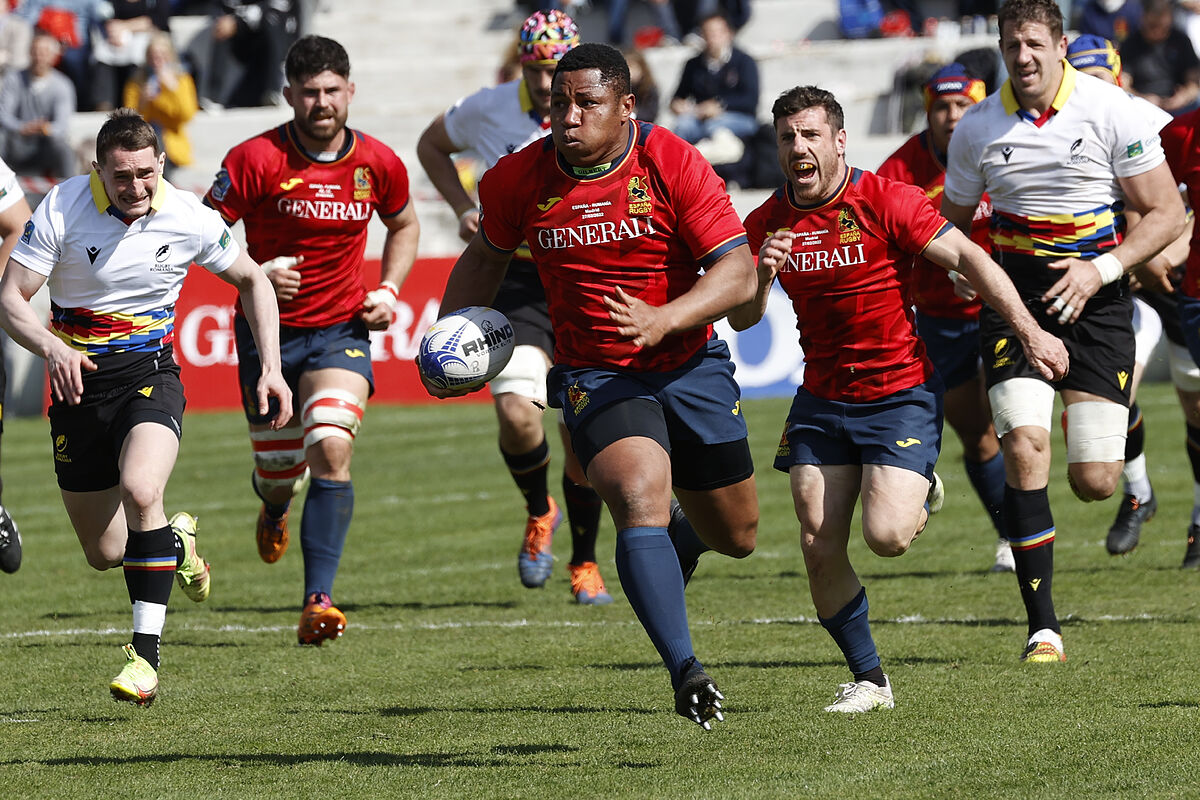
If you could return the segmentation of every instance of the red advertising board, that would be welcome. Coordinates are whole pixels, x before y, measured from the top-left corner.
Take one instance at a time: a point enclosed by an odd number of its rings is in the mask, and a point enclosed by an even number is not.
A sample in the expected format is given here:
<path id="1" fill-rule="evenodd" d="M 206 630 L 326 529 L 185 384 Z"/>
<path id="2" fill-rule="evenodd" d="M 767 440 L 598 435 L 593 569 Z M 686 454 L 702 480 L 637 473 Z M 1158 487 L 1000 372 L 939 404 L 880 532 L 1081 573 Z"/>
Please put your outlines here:
<path id="1" fill-rule="evenodd" d="M 189 409 L 226 410 L 239 408 L 236 367 L 237 361 L 233 330 L 235 289 L 201 268 L 193 268 L 186 279 L 176 309 L 176 331 L 175 354 L 181 368 Z M 454 258 L 418 259 L 401 289 L 396 320 L 388 330 L 373 333 L 371 352 L 376 388 L 372 403 L 463 402 L 459 401 L 436 401 L 426 393 L 420 383 L 414 363 L 422 334 L 436 319 L 440 298 Z M 366 276 L 379 276 L 379 261 L 366 263 Z M 490 401 L 490 395 L 484 391 L 472 394 L 466 401 Z"/>

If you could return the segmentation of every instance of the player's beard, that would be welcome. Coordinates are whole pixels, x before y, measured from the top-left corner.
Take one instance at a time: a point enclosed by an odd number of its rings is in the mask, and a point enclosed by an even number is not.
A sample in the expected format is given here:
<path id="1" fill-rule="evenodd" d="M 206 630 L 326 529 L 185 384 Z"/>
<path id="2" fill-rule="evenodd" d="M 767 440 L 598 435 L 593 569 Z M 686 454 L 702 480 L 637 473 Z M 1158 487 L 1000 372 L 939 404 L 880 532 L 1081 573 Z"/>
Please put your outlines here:
<path id="1" fill-rule="evenodd" d="M 344 113 L 339 115 L 336 111 L 332 115 L 318 120 L 307 117 L 297 117 L 294 122 L 300 132 L 306 137 L 326 145 L 332 143 L 344 129 L 347 117 Z"/>

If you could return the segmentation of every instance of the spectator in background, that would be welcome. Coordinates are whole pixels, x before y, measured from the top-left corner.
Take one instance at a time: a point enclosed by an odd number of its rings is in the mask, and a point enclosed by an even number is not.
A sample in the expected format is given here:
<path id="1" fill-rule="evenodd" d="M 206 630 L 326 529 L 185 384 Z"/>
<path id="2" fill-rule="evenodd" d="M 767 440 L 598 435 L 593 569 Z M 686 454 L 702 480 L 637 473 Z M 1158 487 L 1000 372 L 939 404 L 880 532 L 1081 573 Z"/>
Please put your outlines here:
<path id="1" fill-rule="evenodd" d="M 211 37 L 199 37 L 192 58 L 200 73 L 200 96 L 219 106 L 238 107 L 283 104 L 282 91 L 284 80 L 282 64 L 289 47 L 298 38 L 299 22 L 299 0 L 221 0 L 212 22 Z"/>
<path id="2" fill-rule="evenodd" d="M 647 0 L 653 14 L 660 37 L 656 43 L 667 44 L 678 44 L 683 37 L 671 0 Z M 626 44 L 625 39 L 626 22 L 630 0 L 608 0 L 608 40 L 611 44 L 620 47 Z"/>
<path id="3" fill-rule="evenodd" d="M 685 36 L 701 26 L 706 18 L 714 13 L 722 14 L 734 30 L 740 30 L 748 21 L 751 15 L 750 0 L 671 0 L 680 29 Z"/>
<path id="4" fill-rule="evenodd" d="M 1107 39 L 1120 45 L 1140 26 L 1143 10 L 1141 0 L 1083 0 L 1077 15 L 1076 27 L 1082 35 L 1092 35 Z"/>
<path id="5" fill-rule="evenodd" d="M 166 155 L 164 175 L 170 181 L 175 168 L 192 164 L 192 148 L 185 127 L 199 108 L 195 85 L 191 76 L 181 67 L 169 33 L 158 31 L 152 34 L 145 53 L 145 64 L 124 87 L 122 104 L 137 111 L 158 133 Z"/>
<path id="6" fill-rule="evenodd" d="M 1200 62 L 1188 36 L 1173 24 L 1173 8 L 1170 0 L 1149 0 L 1145 7 L 1140 27 L 1119 47 L 1126 75 L 1125 88 L 1174 115 L 1194 109 L 1200 96 Z"/>
<path id="7" fill-rule="evenodd" d="M 676 117 L 674 132 L 689 143 L 695 144 L 701 140 L 713 138 L 718 131 L 725 130 L 744 140 L 753 136 L 758 127 L 756 115 L 759 92 L 759 72 L 753 58 L 733 45 L 733 30 L 728 20 L 721 14 L 712 14 L 700 22 L 700 31 L 704 44 L 703 51 L 686 63 L 670 106 Z"/>
<path id="8" fill-rule="evenodd" d="M 0 80 L 11 71 L 24 69 L 28 66 L 30 47 L 32 36 L 32 28 L 27 21 L 9 11 L 7 5 L 0 5 Z"/>
<path id="9" fill-rule="evenodd" d="M 643 54 L 638 50 L 631 50 L 624 53 L 630 71 L 632 91 L 635 97 L 635 117 L 640 121 L 653 123 L 658 115 L 660 100 L 659 90 L 649 66 Z"/>
<path id="10" fill-rule="evenodd" d="M 104 0 L 21 0 L 13 11 L 35 28 L 48 32 L 62 45 L 60 61 L 56 65 L 70 80 L 74 87 L 77 110 L 90 110 L 91 31 L 103 21 Z"/>
<path id="11" fill-rule="evenodd" d="M 30 53 L 30 66 L 25 70 L 8 73 L 0 87 L 0 157 L 19 175 L 45 175 L 56 178 L 66 178 L 76 173 L 76 159 L 69 140 L 68 122 L 76 107 L 76 95 L 70 80 L 54 68 L 62 52 L 60 42 L 49 34 L 38 30 L 33 37 Z"/>
<path id="12" fill-rule="evenodd" d="M 111 111 L 122 99 L 123 88 L 144 61 L 152 34 L 157 31 L 168 31 L 171 12 L 169 0 L 112 0 L 106 6 L 107 16 L 92 34 L 92 62 L 90 92 L 94 110 Z"/>

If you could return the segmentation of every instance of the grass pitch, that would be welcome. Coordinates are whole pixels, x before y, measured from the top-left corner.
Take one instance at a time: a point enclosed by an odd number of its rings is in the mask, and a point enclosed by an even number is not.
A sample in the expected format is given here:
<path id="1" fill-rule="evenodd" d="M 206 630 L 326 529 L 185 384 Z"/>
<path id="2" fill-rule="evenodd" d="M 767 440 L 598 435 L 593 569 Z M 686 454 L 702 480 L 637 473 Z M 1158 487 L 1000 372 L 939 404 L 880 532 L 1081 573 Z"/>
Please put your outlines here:
<path id="1" fill-rule="evenodd" d="M 490 406 L 372 407 L 354 461 L 356 512 L 334 596 L 350 621 L 345 637 L 320 649 L 295 646 L 303 579 L 296 518 L 291 551 L 275 566 L 257 559 L 249 449 L 239 415 L 191 414 L 167 500 L 168 513 L 186 509 L 200 516 L 200 549 L 213 564 L 213 596 L 200 606 L 174 591 L 164 639 L 159 700 L 146 711 L 111 702 L 106 685 L 121 667 L 129 623 L 128 598 L 119 570 L 98 574 L 87 567 L 57 497 L 44 420 L 7 420 L 3 439 L 5 500 L 25 535 L 25 563 L 16 575 L 0 575 L 0 795 L 8 797 L 855 797 L 1200 797 L 1196 736 L 1200 728 L 1200 573 L 1179 571 L 1193 495 L 1179 411 L 1169 386 L 1143 389 L 1151 472 L 1160 508 L 1131 557 L 1111 559 L 1102 545 L 1116 502 L 1083 505 L 1068 494 L 1058 439 L 1051 492 L 1058 530 L 1054 588 L 1070 661 L 1060 666 L 1021 665 L 1025 618 L 1012 574 L 987 574 L 996 540 L 960 466 L 958 443 L 948 431 L 940 468 L 948 493 L 946 507 L 905 557 L 881 560 L 852 538 L 852 557 L 868 590 L 874 634 L 897 695 L 895 710 L 846 718 L 821 712 L 849 672 L 811 607 L 786 477 L 769 468 L 787 405 L 785 400 L 745 402 L 758 470 L 762 520 L 758 552 L 742 561 L 706 555 L 688 593 L 696 650 L 728 698 L 727 720 L 708 733 L 676 716 L 667 675 L 621 592 L 613 560 L 613 528 L 606 516 L 599 546 L 602 570 L 617 603 L 594 609 L 573 604 L 565 569 L 569 539 L 560 531 L 555 574 L 544 590 L 524 590 L 515 572 L 524 511 L 495 449 L 495 425 Z"/>

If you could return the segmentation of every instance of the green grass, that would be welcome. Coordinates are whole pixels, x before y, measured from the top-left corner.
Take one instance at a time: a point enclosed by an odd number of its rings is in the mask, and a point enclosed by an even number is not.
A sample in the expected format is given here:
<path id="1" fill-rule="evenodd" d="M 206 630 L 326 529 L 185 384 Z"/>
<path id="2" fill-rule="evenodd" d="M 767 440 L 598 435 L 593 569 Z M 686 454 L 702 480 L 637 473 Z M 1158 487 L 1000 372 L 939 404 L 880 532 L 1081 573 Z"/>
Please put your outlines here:
<path id="1" fill-rule="evenodd" d="M 0 577 L 0 796 L 11 797 L 841 797 L 1200 797 L 1196 734 L 1200 727 L 1200 574 L 1179 571 L 1192 496 L 1180 414 L 1169 387 L 1154 385 L 1143 390 L 1153 480 L 1161 509 L 1132 557 L 1112 559 L 1102 545 L 1116 502 L 1085 505 L 1070 497 L 1059 460 L 1050 491 L 1058 522 L 1055 592 L 1070 661 L 1061 667 L 1020 665 L 1025 618 L 1012 575 L 988 575 L 995 539 L 960 467 L 957 441 L 948 433 L 940 470 L 949 491 L 946 507 L 904 558 L 880 560 L 854 537 L 851 555 L 870 594 L 874 634 L 898 695 L 895 711 L 847 718 L 821 712 L 848 673 L 833 643 L 813 618 L 786 478 L 769 467 L 787 406 L 784 400 L 745 402 L 758 468 L 762 519 L 758 552 L 743 561 L 706 556 L 688 594 L 696 649 L 728 697 L 728 719 L 709 734 L 675 716 L 668 678 L 619 589 L 608 518 L 601 532 L 602 569 L 617 603 L 598 609 L 573 605 L 565 573 L 566 536 L 555 544 L 561 562 L 545 590 L 522 589 L 514 568 L 524 513 L 494 447 L 495 425 L 489 406 L 370 408 L 355 461 L 356 513 L 335 594 L 351 625 L 343 639 L 316 650 L 294 644 L 303 579 L 298 541 L 277 565 L 264 565 L 254 551 L 249 447 L 238 415 L 191 414 L 166 505 L 200 515 L 201 549 L 214 564 L 212 598 L 198 607 L 175 591 L 164 640 L 160 700 L 147 711 L 112 703 L 106 691 L 128 636 L 128 600 L 119 571 L 98 574 L 86 566 L 54 487 L 45 421 L 8 419 L 3 443 L 5 499 L 25 534 L 25 562 L 18 574 Z"/>

